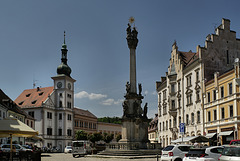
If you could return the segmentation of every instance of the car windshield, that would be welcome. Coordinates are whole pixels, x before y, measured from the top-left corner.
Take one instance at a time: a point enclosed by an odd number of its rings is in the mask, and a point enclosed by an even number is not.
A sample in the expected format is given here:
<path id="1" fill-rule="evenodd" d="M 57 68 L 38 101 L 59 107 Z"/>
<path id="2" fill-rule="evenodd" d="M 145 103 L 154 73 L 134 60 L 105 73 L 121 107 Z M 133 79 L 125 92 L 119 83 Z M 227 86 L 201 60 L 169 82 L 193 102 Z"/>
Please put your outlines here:
<path id="1" fill-rule="evenodd" d="M 74 142 L 73 145 L 73 147 L 83 147 L 83 142 Z"/>
<path id="2" fill-rule="evenodd" d="M 65 147 L 68 149 L 72 149 L 71 146 L 67 146 L 69 147 Z"/>
<path id="3" fill-rule="evenodd" d="M 206 155 L 205 153 L 205 149 L 189 149 L 191 150 L 188 152 L 189 153 L 185 155 L 188 157 L 202 157 Z"/>
<path id="4" fill-rule="evenodd" d="M 225 147 L 223 150 L 222 155 L 229 156 L 235 156 L 240 157 L 240 147 Z"/>
<path id="5" fill-rule="evenodd" d="M 169 151 L 173 149 L 175 147 L 173 146 L 167 146 L 167 147 L 162 150 L 165 151 Z"/>

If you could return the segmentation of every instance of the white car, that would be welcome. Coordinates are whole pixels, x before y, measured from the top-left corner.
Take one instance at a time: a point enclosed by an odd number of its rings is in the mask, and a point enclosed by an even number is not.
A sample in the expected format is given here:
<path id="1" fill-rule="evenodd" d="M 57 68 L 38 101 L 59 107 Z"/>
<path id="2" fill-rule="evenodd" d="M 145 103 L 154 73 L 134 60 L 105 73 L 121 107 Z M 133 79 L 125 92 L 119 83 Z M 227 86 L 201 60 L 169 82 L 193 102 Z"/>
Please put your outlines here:
<path id="1" fill-rule="evenodd" d="M 12 144 L 12 148 L 16 150 L 17 153 L 19 153 L 19 151 L 33 151 L 31 149 L 27 149 L 23 147 L 19 144 Z M 10 144 L 2 144 L 1 146 L 1 150 L 4 152 L 10 152 Z"/>
<path id="2" fill-rule="evenodd" d="M 169 145 L 162 150 L 161 161 L 182 161 L 182 160 L 185 156 L 185 154 L 187 154 L 189 150 L 192 146 L 190 145 L 185 144 L 181 144 L 179 145 Z"/>
<path id="3" fill-rule="evenodd" d="M 220 156 L 222 152 L 224 147 L 220 146 L 214 146 L 212 147 L 204 148 L 200 149 L 202 148 L 196 148 L 190 149 L 190 150 L 183 159 L 183 161 L 218 161 L 218 159 Z"/>
<path id="4" fill-rule="evenodd" d="M 228 160 L 233 161 L 239 161 L 240 159 L 240 146 L 225 146 L 221 155 L 218 160 L 221 161 L 230 161 Z"/>
<path id="5" fill-rule="evenodd" d="M 70 146 L 66 146 L 64 150 L 64 153 L 71 153 L 72 151 L 72 147 Z"/>

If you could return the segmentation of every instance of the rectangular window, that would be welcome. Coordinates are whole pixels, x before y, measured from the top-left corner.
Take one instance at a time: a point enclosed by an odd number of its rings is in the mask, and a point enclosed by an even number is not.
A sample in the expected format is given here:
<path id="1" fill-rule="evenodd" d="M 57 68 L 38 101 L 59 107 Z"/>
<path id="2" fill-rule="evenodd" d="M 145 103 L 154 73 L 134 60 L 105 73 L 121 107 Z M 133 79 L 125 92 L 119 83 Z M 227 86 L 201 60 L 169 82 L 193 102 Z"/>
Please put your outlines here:
<path id="1" fill-rule="evenodd" d="M 171 93 L 174 93 L 175 91 L 175 85 L 173 84 L 171 84 Z"/>
<path id="2" fill-rule="evenodd" d="M 52 135 L 52 128 L 47 128 L 47 135 Z"/>
<path id="3" fill-rule="evenodd" d="M 59 113 L 59 120 L 62 120 L 62 113 Z"/>
<path id="4" fill-rule="evenodd" d="M 210 92 L 208 92 L 207 95 L 207 100 L 209 104 L 210 102 Z"/>
<path id="5" fill-rule="evenodd" d="M 216 99 L 216 90 L 213 90 L 213 101 L 217 100 Z"/>
<path id="6" fill-rule="evenodd" d="M 233 105 L 230 105 L 229 108 L 229 117 L 233 117 Z"/>
<path id="7" fill-rule="evenodd" d="M 221 110 L 221 118 L 224 119 L 225 118 L 225 114 L 224 107 L 222 107 Z"/>
<path id="8" fill-rule="evenodd" d="M 186 118 L 186 123 L 188 126 L 189 122 L 189 115 L 187 113 Z"/>
<path id="9" fill-rule="evenodd" d="M 196 81 L 199 81 L 199 71 L 196 71 Z"/>
<path id="10" fill-rule="evenodd" d="M 62 129 L 58 129 L 58 135 L 61 136 L 62 136 Z"/>
<path id="11" fill-rule="evenodd" d="M 180 91 L 180 82 L 178 82 L 178 91 Z"/>
<path id="12" fill-rule="evenodd" d="M 217 119 L 217 110 L 214 110 L 214 121 L 218 120 Z"/>
<path id="13" fill-rule="evenodd" d="M 70 114 L 68 114 L 68 120 L 71 121 L 72 119 L 71 120 L 72 115 Z"/>
<path id="14" fill-rule="evenodd" d="M 191 76 L 188 76 L 187 79 L 187 87 L 191 86 Z"/>
<path id="15" fill-rule="evenodd" d="M 51 112 L 47 112 L 47 117 L 48 119 L 52 119 L 52 113 Z"/>
<path id="16" fill-rule="evenodd" d="M 72 130 L 70 129 L 67 130 L 67 135 L 70 136 L 72 136 Z"/>
<path id="17" fill-rule="evenodd" d="M 233 94 L 232 93 L 232 83 L 229 83 L 229 95 Z"/>
<path id="18" fill-rule="evenodd" d="M 208 111 L 208 122 L 212 121 L 211 120 L 211 111 Z"/>
<path id="19" fill-rule="evenodd" d="M 221 98 L 225 97 L 224 96 L 224 86 L 223 86 L 220 88 L 221 92 Z"/>
<path id="20" fill-rule="evenodd" d="M 59 101 L 59 107 L 63 107 L 62 102 L 63 101 Z"/>
<path id="21" fill-rule="evenodd" d="M 175 109 L 175 100 L 172 100 L 172 109 Z"/>
<path id="22" fill-rule="evenodd" d="M 34 111 L 29 111 L 28 113 L 30 116 L 34 118 Z"/>

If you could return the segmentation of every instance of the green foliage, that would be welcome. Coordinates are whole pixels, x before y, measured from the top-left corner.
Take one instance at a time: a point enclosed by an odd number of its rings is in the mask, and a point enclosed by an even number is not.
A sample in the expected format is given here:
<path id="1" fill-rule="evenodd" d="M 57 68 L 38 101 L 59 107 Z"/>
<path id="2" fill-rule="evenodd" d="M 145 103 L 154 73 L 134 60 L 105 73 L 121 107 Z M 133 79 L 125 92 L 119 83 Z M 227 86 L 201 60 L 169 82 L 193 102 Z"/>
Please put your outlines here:
<path id="1" fill-rule="evenodd" d="M 108 117 L 104 117 L 102 118 L 98 118 L 98 122 L 112 123 L 117 124 L 121 124 L 122 122 L 121 123 L 121 118 L 117 117 L 112 117 L 114 118 Z"/>
<path id="2" fill-rule="evenodd" d="M 86 140 L 89 138 L 87 137 L 88 135 L 85 131 L 81 130 L 78 130 L 75 135 L 75 139 L 78 140 Z"/>
<path id="3" fill-rule="evenodd" d="M 116 136 L 116 140 L 117 142 L 122 139 L 122 135 L 121 134 L 117 134 Z"/>
<path id="4" fill-rule="evenodd" d="M 89 140 L 93 143 L 97 142 L 98 141 L 102 140 L 103 137 L 101 133 L 97 132 L 96 132 L 92 134 L 89 134 L 88 136 L 88 140 Z"/>
<path id="5" fill-rule="evenodd" d="M 113 140 L 114 136 L 115 135 L 111 134 L 104 133 L 103 136 L 103 140 L 107 143 L 109 143 Z"/>

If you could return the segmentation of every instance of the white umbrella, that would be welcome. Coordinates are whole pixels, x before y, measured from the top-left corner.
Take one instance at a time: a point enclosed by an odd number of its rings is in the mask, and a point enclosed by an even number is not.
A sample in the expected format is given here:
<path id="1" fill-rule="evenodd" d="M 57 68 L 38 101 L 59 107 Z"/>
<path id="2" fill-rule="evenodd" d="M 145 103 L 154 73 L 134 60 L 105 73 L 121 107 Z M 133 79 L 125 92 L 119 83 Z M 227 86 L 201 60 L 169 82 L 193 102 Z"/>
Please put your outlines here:
<path id="1" fill-rule="evenodd" d="M 38 132 L 33 129 L 19 120 L 11 116 L 1 120 L 0 121 L 0 137 L 10 137 L 11 139 L 10 143 L 11 153 L 12 151 L 12 138 L 13 136 L 20 137 L 32 137 L 38 135 Z"/>

